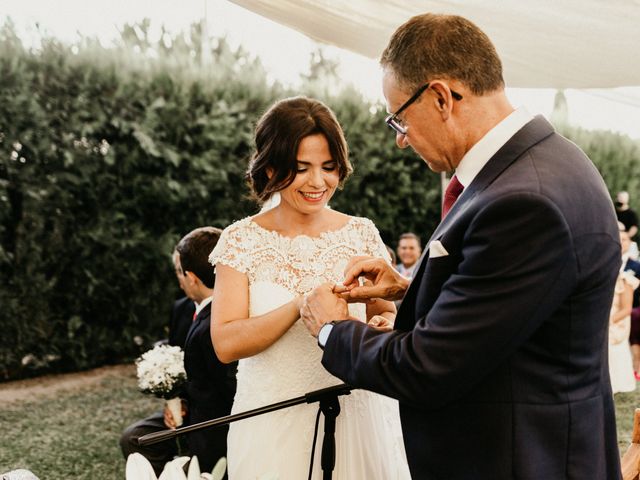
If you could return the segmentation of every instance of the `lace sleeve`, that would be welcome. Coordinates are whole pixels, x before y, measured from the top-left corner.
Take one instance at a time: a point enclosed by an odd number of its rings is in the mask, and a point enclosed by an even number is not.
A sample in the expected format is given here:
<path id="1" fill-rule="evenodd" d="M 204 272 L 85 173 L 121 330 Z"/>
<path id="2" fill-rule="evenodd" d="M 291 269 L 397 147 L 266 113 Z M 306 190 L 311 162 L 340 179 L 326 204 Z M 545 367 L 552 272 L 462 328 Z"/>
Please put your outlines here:
<path id="1" fill-rule="evenodd" d="M 209 256 L 209 261 L 212 265 L 223 264 L 245 274 L 250 270 L 252 257 L 248 253 L 251 247 L 247 243 L 247 238 L 251 238 L 246 235 L 246 224 L 249 219 L 245 219 L 237 222 L 224 229 L 215 247 Z"/>
<path id="2" fill-rule="evenodd" d="M 362 232 L 365 246 L 365 255 L 384 259 L 387 263 L 391 264 L 391 257 L 385 245 L 380 236 L 378 229 L 372 221 L 368 219 L 364 219 Z"/>

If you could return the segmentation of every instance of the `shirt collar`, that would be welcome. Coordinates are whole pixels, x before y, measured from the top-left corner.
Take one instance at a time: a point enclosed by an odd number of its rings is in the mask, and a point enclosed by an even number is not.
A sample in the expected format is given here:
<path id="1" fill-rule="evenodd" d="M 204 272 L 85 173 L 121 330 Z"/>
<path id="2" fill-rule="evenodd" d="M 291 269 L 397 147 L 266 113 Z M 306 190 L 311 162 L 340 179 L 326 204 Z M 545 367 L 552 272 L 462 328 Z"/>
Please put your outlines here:
<path id="1" fill-rule="evenodd" d="M 460 183 L 466 188 L 498 150 L 509 141 L 510 138 L 526 124 L 532 120 L 533 116 L 523 107 L 519 107 L 496 125 L 483 136 L 464 156 L 456 169 L 456 176 Z"/>
<path id="2" fill-rule="evenodd" d="M 195 314 L 196 317 L 202 310 L 202 309 L 212 302 L 213 298 L 212 296 L 206 298 L 200 303 L 199 304 L 195 302 L 194 302 L 196 307 Z"/>

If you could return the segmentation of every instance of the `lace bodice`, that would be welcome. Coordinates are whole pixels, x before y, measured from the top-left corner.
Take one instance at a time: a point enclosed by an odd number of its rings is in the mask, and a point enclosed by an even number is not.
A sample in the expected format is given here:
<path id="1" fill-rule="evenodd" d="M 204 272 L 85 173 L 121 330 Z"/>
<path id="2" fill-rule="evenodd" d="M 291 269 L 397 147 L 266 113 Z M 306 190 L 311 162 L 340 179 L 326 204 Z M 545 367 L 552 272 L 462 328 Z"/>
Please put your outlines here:
<path id="1" fill-rule="evenodd" d="M 366 218 L 353 217 L 340 229 L 322 233 L 318 238 L 301 235 L 292 238 L 283 236 L 276 232 L 265 229 L 248 217 L 233 224 L 225 229 L 216 247 L 211 254 L 209 259 L 212 264 L 223 263 L 247 275 L 250 285 L 263 281 L 274 283 L 297 295 L 304 295 L 323 282 L 337 282 L 343 279 L 345 266 L 353 255 L 366 255 L 384 258 L 390 261 L 388 253 L 374 224 Z"/>
<path id="2" fill-rule="evenodd" d="M 315 287 L 325 282 L 341 282 L 344 277 L 344 269 L 352 256 L 365 255 L 388 258 L 388 254 L 375 226 L 369 219 L 353 217 L 339 230 L 326 232 L 317 237 L 302 235 L 290 238 L 261 227 L 250 218 L 243 219 L 225 229 L 209 259 L 212 264 L 225 264 L 247 275 L 249 287 L 249 317 L 267 313 L 292 300 L 295 296 L 307 294 Z M 301 321 L 297 321 L 281 338 L 263 352 L 240 361 L 237 375 L 238 385 L 234 408 L 251 408 L 338 383 L 337 379 L 324 370 L 320 365 L 321 351 Z M 365 304 L 350 304 L 349 309 L 353 317 L 365 320 L 366 308 Z"/>

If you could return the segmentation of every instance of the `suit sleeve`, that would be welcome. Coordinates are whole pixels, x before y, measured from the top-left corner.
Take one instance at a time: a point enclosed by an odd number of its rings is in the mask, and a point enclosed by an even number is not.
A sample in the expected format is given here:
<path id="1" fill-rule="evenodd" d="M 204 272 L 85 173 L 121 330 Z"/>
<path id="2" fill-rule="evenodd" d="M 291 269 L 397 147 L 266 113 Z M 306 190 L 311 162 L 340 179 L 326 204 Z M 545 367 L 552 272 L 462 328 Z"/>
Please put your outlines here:
<path id="1" fill-rule="evenodd" d="M 323 356 L 323 364 L 329 371 L 354 387 L 363 388 L 396 398 L 405 404 L 427 408 L 439 408 L 459 398 L 518 349 L 557 308 L 570 293 L 576 281 L 576 265 L 569 228 L 557 207 L 542 195 L 522 193 L 504 196 L 486 205 L 478 212 L 465 233 L 461 255 L 462 260 L 443 284 L 437 300 L 425 316 L 418 319 L 413 331 L 380 333 L 359 322 L 346 321 L 337 324 L 330 335 Z"/>

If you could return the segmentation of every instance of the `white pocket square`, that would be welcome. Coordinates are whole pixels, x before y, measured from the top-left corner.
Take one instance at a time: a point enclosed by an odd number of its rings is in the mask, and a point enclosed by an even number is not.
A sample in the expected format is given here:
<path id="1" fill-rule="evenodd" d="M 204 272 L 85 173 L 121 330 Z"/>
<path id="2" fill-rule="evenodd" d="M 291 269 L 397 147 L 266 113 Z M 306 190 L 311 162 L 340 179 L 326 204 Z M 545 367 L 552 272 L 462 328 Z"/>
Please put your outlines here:
<path id="1" fill-rule="evenodd" d="M 450 255 L 439 240 L 435 240 L 430 242 L 429 247 L 429 258 L 436 258 Z"/>

